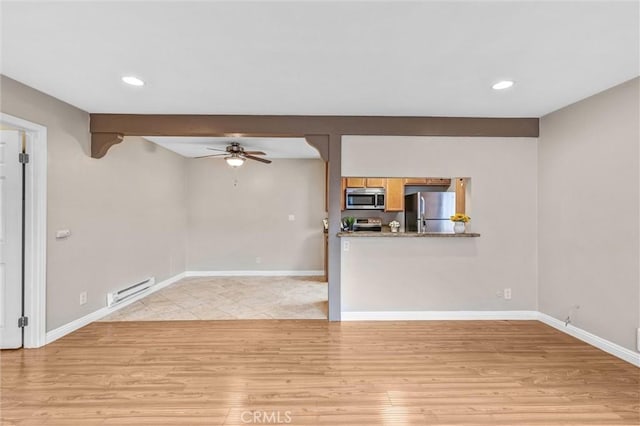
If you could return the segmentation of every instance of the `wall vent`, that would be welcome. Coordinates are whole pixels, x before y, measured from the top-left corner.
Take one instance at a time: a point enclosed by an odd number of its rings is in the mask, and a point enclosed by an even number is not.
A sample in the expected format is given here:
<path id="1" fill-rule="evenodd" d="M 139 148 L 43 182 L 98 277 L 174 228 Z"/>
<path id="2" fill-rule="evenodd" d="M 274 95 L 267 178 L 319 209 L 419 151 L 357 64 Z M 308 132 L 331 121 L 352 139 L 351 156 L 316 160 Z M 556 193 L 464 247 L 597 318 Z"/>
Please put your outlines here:
<path id="1" fill-rule="evenodd" d="M 155 277 L 150 277 L 146 279 L 121 290 L 107 294 L 107 306 L 110 307 L 116 305 L 125 301 L 146 291 L 155 284 Z"/>

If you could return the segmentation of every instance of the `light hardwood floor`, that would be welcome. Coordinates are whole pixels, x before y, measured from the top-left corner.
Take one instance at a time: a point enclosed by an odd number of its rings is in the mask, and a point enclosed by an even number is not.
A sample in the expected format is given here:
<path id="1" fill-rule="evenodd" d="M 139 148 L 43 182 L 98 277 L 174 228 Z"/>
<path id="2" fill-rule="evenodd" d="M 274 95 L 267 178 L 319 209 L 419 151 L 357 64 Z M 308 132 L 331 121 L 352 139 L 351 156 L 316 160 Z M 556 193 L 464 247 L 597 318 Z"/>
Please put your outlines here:
<path id="1" fill-rule="evenodd" d="M 2 351 L 2 425 L 213 425 L 286 424 L 328 425 L 637 425 L 640 421 L 640 369 L 535 321 L 367 322 L 330 323 L 326 321 L 273 320 L 269 321 L 202 321 L 94 323 L 43 348 L 34 350 Z M 252 422 L 254 412 L 262 422 Z"/>

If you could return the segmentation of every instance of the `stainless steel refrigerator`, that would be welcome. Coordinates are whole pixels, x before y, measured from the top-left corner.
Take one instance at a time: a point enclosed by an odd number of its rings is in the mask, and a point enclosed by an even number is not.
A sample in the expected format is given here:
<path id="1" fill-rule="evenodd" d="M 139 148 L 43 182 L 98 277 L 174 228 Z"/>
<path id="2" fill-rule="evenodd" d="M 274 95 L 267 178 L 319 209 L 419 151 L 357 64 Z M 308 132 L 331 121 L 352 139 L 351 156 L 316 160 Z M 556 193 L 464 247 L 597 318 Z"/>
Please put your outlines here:
<path id="1" fill-rule="evenodd" d="M 418 192 L 405 196 L 405 231 L 410 232 L 418 232 L 453 233 L 453 224 L 449 217 L 455 214 L 455 192 Z"/>

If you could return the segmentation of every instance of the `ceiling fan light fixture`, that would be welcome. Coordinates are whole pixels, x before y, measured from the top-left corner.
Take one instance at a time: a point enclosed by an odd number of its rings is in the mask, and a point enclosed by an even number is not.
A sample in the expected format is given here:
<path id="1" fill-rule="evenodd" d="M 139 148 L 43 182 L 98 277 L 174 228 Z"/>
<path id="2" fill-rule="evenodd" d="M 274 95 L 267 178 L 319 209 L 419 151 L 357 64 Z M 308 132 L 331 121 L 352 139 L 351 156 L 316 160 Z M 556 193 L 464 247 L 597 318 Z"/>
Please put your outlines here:
<path id="1" fill-rule="evenodd" d="M 227 157 L 225 157 L 225 160 L 229 166 L 234 167 L 239 167 L 243 165 L 245 161 L 245 159 L 240 156 L 239 155 L 235 153 Z"/>

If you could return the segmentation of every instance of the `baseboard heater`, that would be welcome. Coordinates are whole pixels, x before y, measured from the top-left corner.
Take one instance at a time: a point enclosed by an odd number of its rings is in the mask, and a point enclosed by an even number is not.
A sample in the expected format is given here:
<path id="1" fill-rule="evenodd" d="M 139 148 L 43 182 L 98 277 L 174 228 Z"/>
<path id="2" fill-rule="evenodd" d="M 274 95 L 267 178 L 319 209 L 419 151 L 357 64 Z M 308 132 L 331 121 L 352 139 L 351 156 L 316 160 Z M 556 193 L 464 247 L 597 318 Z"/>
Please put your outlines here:
<path id="1" fill-rule="evenodd" d="M 107 306 L 110 307 L 120 303 L 144 292 L 155 284 L 155 277 L 150 277 L 119 291 L 108 293 L 107 296 Z"/>

